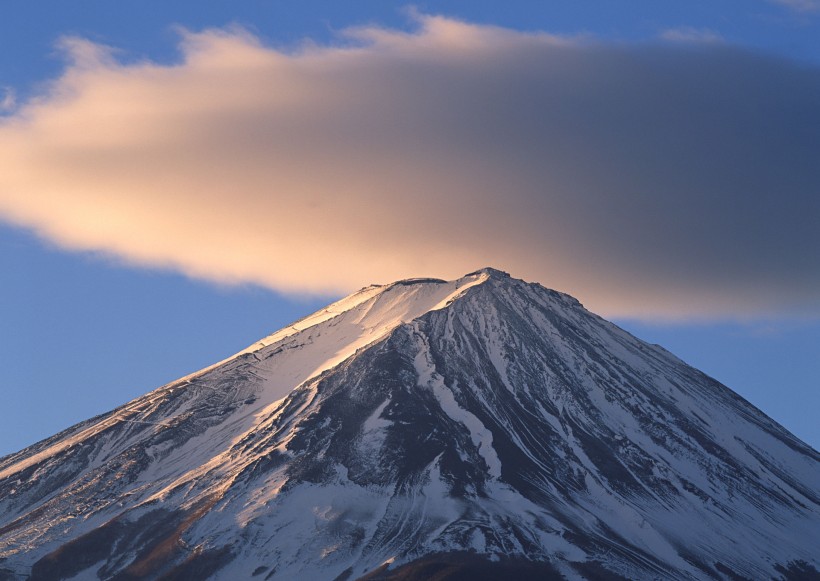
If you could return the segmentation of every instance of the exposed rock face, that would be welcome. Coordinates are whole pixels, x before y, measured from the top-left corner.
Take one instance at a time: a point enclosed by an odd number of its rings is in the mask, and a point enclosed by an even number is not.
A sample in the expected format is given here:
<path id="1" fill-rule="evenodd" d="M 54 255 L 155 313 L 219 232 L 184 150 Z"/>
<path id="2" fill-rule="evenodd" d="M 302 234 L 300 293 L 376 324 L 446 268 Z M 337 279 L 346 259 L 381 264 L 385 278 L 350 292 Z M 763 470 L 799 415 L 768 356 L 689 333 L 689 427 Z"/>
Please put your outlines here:
<path id="1" fill-rule="evenodd" d="M 646 344 L 588 311 L 570 297 L 487 268 L 454 281 L 419 279 L 366 288 L 267 338 L 234 357 L 160 389 L 0 461 L 0 579 L 350 579 L 419 579 L 436 572 L 444 578 L 593 579 L 724 579 L 811 578 L 817 574 L 820 531 L 820 455 L 728 389 L 656 346 Z"/>

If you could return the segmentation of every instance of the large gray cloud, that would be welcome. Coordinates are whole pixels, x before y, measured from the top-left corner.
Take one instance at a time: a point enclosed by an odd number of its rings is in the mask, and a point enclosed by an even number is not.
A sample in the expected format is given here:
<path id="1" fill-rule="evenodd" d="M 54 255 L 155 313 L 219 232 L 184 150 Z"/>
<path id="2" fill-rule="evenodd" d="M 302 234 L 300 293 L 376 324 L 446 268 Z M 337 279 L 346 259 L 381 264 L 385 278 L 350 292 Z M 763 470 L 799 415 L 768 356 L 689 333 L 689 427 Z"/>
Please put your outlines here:
<path id="1" fill-rule="evenodd" d="M 415 33 L 369 28 L 354 30 L 341 46 L 278 51 L 237 30 L 184 34 L 180 64 L 118 63 L 102 48 L 77 39 L 65 42 L 74 60 L 46 94 L 21 106 L 0 124 L 0 215 L 70 249 L 104 251 L 135 264 L 178 269 L 190 275 L 223 282 L 253 282 L 284 291 L 339 292 L 373 282 L 420 275 L 452 277 L 487 264 L 574 294 L 590 307 L 609 315 L 656 317 L 820 314 L 820 69 L 719 44 L 610 44 L 476 26 L 436 17 L 422 17 Z"/>

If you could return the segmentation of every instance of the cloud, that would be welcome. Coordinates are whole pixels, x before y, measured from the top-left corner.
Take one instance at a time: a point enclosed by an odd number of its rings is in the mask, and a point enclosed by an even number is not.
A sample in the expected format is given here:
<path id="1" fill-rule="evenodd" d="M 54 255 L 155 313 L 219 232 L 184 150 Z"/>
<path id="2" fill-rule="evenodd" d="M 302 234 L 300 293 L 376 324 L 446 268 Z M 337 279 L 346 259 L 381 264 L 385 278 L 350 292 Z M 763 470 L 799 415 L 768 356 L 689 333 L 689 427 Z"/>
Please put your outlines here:
<path id="1" fill-rule="evenodd" d="M 0 97 L 0 113 L 4 113 L 8 112 L 13 111 L 16 105 L 16 93 L 13 88 L 7 87 L 2 89 L 2 97 Z"/>
<path id="2" fill-rule="evenodd" d="M 672 42 L 691 43 L 712 43 L 723 42 L 722 36 L 718 33 L 710 29 L 687 27 L 689 26 L 680 26 L 682 27 L 673 28 L 662 31 L 660 35 L 661 39 Z"/>
<path id="3" fill-rule="evenodd" d="M 804 13 L 820 12 L 820 0 L 770 0 L 773 2 L 791 9 L 797 12 Z"/>
<path id="4" fill-rule="evenodd" d="M 334 293 L 409 276 L 453 277 L 489 264 L 577 296 L 589 307 L 607 315 L 648 317 L 745 316 L 766 313 L 820 313 L 820 163 L 820 70 L 718 44 L 693 50 L 672 45 L 616 45 L 473 25 L 439 17 L 421 16 L 415 32 L 358 28 L 337 46 L 308 45 L 288 52 L 267 47 L 249 33 L 234 29 L 183 33 L 178 64 L 118 63 L 110 50 L 76 39 L 62 43 L 72 59 L 48 90 L 0 121 L 0 217 L 75 251 L 101 251 L 135 265 L 173 269 L 219 283 L 253 283 L 288 292 Z"/>

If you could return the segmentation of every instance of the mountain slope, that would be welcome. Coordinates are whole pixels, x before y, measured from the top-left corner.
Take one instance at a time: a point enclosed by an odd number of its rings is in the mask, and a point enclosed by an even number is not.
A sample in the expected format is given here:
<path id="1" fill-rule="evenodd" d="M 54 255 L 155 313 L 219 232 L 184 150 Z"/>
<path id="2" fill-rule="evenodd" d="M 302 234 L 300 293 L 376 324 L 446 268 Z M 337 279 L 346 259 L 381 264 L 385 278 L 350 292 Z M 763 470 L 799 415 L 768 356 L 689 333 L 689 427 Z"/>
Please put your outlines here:
<path id="1" fill-rule="evenodd" d="M 486 268 L 455 281 L 420 279 L 369 287 L 269 337 L 228 359 L 0 461 L 0 568 L 10 578 L 298 579 L 410 578 L 424 567 L 533 571 L 537 578 L 567 578 L 762 579 L 811 575 L 819 566 L 816 545 L 820 530 L 820 456 L 733 392 L 659 348 L 642 342 L 586 310 L 573 298 Z"/>

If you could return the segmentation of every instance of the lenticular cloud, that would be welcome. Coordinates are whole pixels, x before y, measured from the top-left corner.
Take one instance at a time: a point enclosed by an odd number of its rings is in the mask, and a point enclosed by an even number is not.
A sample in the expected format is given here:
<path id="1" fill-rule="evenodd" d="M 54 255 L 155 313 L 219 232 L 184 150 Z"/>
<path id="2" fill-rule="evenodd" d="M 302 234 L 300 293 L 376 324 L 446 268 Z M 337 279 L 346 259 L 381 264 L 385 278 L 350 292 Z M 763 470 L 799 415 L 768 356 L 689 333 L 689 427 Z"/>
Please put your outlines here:
<path id="1" fill-rule="evenodd" d="M 338 45 L 276 50 L 238 29 L 183 33 L 178 64 L 119 63 L 108 49 L 77 38 L 62 42 L 71 59 L 64 72 L 41 96 L 15 107 L 0 123 L 0 219 L 31 229 L 68 249 L 102 251 L 135 265 L 172 269 L 220 283 L 253 283 L 288 292 L 332 293 L 422 273 L 448 278 L 489 263 L 566 291 L 607 315 L 662 317 L 820 312 L 820 228 L 820 165 L 820 70 L 719 44 L 612 45 L 475 25 L 424 15 L 413 32 L 368 28 L 349 30 Z"/>

